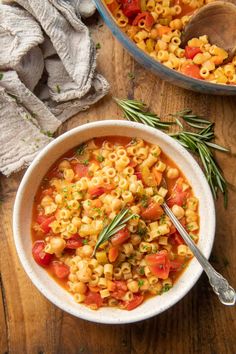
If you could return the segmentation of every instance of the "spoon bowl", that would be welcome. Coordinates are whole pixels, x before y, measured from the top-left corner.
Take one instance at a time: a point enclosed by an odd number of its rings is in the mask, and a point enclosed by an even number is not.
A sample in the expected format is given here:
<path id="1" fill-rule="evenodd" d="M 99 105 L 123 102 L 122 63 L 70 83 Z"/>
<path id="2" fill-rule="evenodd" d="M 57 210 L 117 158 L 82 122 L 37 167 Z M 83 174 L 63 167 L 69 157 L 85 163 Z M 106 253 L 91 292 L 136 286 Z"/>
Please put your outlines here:
<path id="1" fill-rule="evenodd" d="M 223 49 L 228 53 L 228 57 L 225 61 L 230 61 L 236 52 L 236 0 L 234 3 L 223 1 L 217 1 L 210 3 L 203 7 L 195 13 L 192 17 L 190 21 L 187 25 L 181 37 L 181 43 L 184 48 L 189 40 L 203 35 L 207 35 L 210 43 L 214 44 Z"/>

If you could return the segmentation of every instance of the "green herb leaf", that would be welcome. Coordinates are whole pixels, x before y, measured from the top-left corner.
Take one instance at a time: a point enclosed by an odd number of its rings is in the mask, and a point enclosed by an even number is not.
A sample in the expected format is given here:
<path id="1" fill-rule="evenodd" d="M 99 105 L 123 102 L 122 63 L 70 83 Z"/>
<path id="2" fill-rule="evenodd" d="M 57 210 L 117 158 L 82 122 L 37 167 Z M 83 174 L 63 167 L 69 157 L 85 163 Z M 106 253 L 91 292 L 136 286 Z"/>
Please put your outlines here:
<path id="1" fill-rule="evenodd" d="M 88 244 L 88 240 L 87 239 L 83 239 L 82 242 L 83 246 L 84 245 Z"/>
<path id="2" fill-rule="evenodd" d="M 131 121 L 139 122 L 154 128 L 165 130 L 174 124 L 178 126 L 178 131 L 174 133 L 168 133 L 172 138 L 178 141 L 181 145 L 200 157 L 206 177 L 210 186 L 214 198 L 216 198 L 219 191 L 223 194 L 225 207 L 227 207 L 227 198 L 228 194 L 227 183 L 220 168 L 216 162 L 211 150 L 212 149 L 218 150 L 224 152 L 228 152 L 228 149 L 212 142 L 215 137 L 214 130 L 214 124 L 208 120 L 200 116 L 193 114 L 191 109 L 186 109 L 170 115 L 176 120 L 172 122 L 161 121 L 159 117 L 156 114 L 148 112 L 146 105 L 142 102 L 134 100 L 122 99 L 113 98 L 120 107 L 124 113 L 125 118 Z M 196 129 L 196 131 L 191 131 L 185 130 L 184 126 L 180 120 L 181 119 L 189 126 Z"/>
<path id="3" fill-rule="evenodd" d="M 97 161 L 102 162 L 106 159 L 101 155 L 98 155 L 97 157 Z"/>
<path id="4" fill-rule="evenodd" d="M 83 165 L 88 166 L 89 162 L 88 158 L 87 160 L 85 160 L 83 161 Z"/>
<path id="5" fill-rule="evenodd" d="M 101 48 L 101 44 L 99 43 L 97 43 L 96 46 L 96 50 L 100 49 Z"/>
<path id="6" fill-rule="evenodd" d="M 140 287 L 144 285 L 144 280 L 143 279 L 139 279 L 138 282 L 138 286 Z"/>
<path id="7" fill-rule="evenodd" d="M 79 155 L 83 155 L 85 149 L 87 145 L 83 143 L 84 144 L 79 145 L 77 149 L 76 150 L 76 154 Z"/>
<path id="8" fill-rule="evenodd" d="M 168 284 L 165 284 L 161 291 L 161 293 L 164 293 L 168 291 L 172 288 L 172 286 Z"/>
<path id="9" fill-rule="evenodd" d="M 117 214 L 115 218 L 107 225 L 104 228 L 100 233 L 98 237 L 98 239 L 94 249 L 93 254 L 94 255 L 98 247 L 105 242 L 112 236 L 125 227 L 127 222 L 136 214 L 131 214 L 129 213 L 129 209 L 124 209 L 118 214 Z"/>
<path id="10" fill-rule="evenodd" d="M 129 72 L 128 75 L 129 79 L 134 80 L 135 78 L 135 76 L 133 72 Z"/>

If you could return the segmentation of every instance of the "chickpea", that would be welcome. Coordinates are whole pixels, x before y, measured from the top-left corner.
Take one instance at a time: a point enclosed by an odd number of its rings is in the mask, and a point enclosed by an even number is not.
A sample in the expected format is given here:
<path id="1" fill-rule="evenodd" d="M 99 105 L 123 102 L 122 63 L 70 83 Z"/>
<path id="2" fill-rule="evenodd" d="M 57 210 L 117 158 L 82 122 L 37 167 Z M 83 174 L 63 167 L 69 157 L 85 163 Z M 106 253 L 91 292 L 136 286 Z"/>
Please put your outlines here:
<path id="1" fill-rule="evenodd" d="M 174 179 L 178 177 L 179 176 L 179 172 L 177 168 L 169 168 L 167 172 L 167 178 L 172 179 Z"/>
<path id="2" fill-rule="evenodd" d="M 60 237 L 53 237 L 50 241 L 51 246 L 54 251 L 54 252 L 56 255 L 60 255 L 61 253 L 64 249 L 66 245 L 66 244 L 65 240 Z"/>
<path id="3" fill-rule="evenodd" d="M 173 205 L 172 210 L 175 216 L 179 219 L 181 219 L 184 215 L 185 213 L 183 208 L 177 205 Z"/>
<path id="4" fill-rule="evenodd" d="M 84 245 L 81 249 L 82 253 L 85 257 L 89 257 L 91 256 L 93 252 L 93 248 L 89 245 Z"/>

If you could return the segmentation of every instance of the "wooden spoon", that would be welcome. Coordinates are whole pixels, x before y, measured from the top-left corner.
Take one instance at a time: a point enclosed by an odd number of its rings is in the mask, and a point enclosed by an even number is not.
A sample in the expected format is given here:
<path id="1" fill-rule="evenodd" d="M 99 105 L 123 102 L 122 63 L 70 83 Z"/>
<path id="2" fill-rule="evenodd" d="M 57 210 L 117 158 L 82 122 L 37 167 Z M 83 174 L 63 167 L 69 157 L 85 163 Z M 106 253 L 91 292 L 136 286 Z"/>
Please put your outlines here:
<path id="1" fill-rule="evenodd" d="M 194 14 L 185 28 L 181 38 L 183 48 L 190 39 L 198 37 L 203 35 L 207 35 L 210 43 L 218 46 L 224 49 L 228 52 L 229 58 L 228 56 L 227 61 L 231 60 L 236 53 L 236 0 L 230 0 L 234 3 L 223 1 L 217 1 L 206 5 L 199 10 Z"/>

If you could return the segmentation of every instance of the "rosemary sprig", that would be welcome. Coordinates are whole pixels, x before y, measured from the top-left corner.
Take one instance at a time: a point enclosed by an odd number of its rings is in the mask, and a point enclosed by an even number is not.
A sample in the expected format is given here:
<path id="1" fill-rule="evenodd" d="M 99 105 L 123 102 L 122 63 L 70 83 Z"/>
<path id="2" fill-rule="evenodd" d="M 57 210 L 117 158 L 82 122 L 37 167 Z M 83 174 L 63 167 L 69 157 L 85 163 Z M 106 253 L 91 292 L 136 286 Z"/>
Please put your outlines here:
<path id="1" fill-rule="evenodd" d="M 150 126 L 154 128 L 167 129 L 172 124 L 174 123 L 170 122 L 162 122 L 158 116 L 154 113 L 149 112 L 148 113 L 146 104 L 140 101 L 124 99 L 123 100 L 115 98 L 114 97 L 115 102 L 120 106 L 124 113 L 125 118 L 131 121 L 142 123 L 146 125 Z"/>
<path id="2" fill-rule="evenodd" d="M 112 236 L 125 227 L 127 222 L 132 218 L 136 216 L 136 214 L 129 214 L 129 210 L 130 209 L 124 209 L 118 214 L 117 214 L 115 218 L 108 225 L 104 227 L 100 234 L 99 234 L 97 242 L 94 249 L 92 257 L 95 253 L 98 247 L 105 242 Z M 129 215 L 127 216 L 128 213 Z"/>
<path id="3" fill-rule="evenodd" d="M 227 183 L 220 168 L 215 160 L 211 150 L 212 149 L 218 150 L 224 152 L 228 152 L 229 150 L 211 141 L 215 138 L 214 129 L 214 124 L 204 118 L 193 114 L 191 109 L 188 109 L 171 114 L 174 120 L 173 122 L 161 122 L 159 117 L 153 113 L 148 112 L 145 104 L 139 101 L 131 100 L 120 100 L 116 98 L 115 101 L 122 109 L 127 119 L 141 123 L 162 130 L 167 129 L 172 125 L 177 125 L 179 130 L 175 133 L 169 133 L 169 135 L 180 143 L 180 144 L 200 157 L 206 176 L 214 197 L 216 200 L 218 191 L 221 191 L 224 197 L 225 208 L 227 205 Z M 181 121 L 182 120 L 189 126 L 195 129 L 195 131 L 187 131 Z"/>

